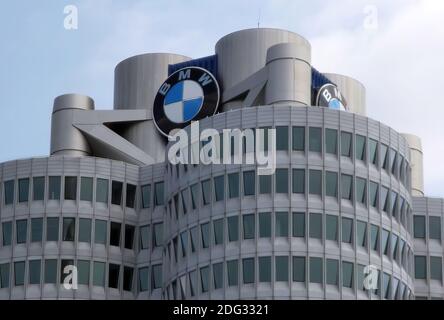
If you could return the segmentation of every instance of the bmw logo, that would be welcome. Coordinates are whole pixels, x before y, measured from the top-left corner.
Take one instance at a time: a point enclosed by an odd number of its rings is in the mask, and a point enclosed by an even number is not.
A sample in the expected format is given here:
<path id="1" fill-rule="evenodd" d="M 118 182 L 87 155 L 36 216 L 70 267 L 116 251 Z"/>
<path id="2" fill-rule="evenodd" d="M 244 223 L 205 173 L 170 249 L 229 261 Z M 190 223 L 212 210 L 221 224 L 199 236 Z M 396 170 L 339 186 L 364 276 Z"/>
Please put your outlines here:
<path id="1" fill-rule="evenodd" d="M 192 121 L 196 121 L 215 114 L 218 107 L 220 96 L 220 90 L 216 79 L 210 72 L 202 68 L 196 67 L 188 67 L 177 71 L 170 76 L 162 85 L 158 91 L 154 102 L 153 111 L 153 119 L 158 129 L 163 135 L 168 136 L 172 130 L 184 128 L 189 125 Z"/>
<path id="2" fill-rule="evenodd" d="M 327 83 L 319 89 L 316 101 L 316 105 L 322 107 L 326 107 L 331 109 L 342 110 L 347 110 L 347 103 L 345 99 L 342 95 L 337 86 L 331 83 Z"/>

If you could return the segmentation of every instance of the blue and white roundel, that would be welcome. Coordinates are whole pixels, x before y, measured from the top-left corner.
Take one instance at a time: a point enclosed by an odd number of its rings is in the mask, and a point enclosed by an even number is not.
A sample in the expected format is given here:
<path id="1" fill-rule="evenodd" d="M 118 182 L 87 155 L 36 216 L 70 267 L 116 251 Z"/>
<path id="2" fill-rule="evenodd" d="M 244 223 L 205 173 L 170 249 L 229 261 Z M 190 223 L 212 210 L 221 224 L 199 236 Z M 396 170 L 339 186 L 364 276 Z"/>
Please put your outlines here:
<path id="1" fill-rule="evenodd" d="M 168 92 L 164 100 L 164 111 L 169 120 L 175 123 L 184 123 L 190 121 L 198 114 L 202 107 L 204 100 L 204 93 L 202 87 L 196 82 L 192 80 L 185 80 L 174 85 Z"/>

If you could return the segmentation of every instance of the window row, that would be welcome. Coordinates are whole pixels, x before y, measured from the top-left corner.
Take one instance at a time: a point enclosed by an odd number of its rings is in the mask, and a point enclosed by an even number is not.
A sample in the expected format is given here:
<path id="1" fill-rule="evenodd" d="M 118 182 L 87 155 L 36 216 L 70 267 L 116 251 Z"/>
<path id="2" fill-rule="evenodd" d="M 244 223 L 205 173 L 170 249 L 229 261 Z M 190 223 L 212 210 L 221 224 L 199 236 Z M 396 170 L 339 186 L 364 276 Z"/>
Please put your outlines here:
<path id="1" fill-rule="evenodd" d="M 331 171 L 314 170 L 296 169 L 291 170 L 278 168 L 274 175 L 262 176 L 256 176 L 256 171 L 245 171 L 241 174 L 237 172 L 219 176 L 196 183 L 174 195 L 168 204 L 170 215 L 178 219 L 180 214 L 185 215 L 190 211 L 198 209 L 197 208 L 229 199 L 239 198 L 241 194 L 245 197 L 259 195 L 271 195 L 274 189 L 274 194 L 285 194 L 291 193 L 303 195 L 307 192 L 311 195 L 320 196 L 325 195 L 326 198 L 333 198 L 351 201 L 366 207 L 371 207 L 384 212 L 388 215 L 392 216 L 407 228 L 409 223 L 408 217 L 411 213 L 410 205 L 403 196 L 385 186 L 363 178 Z"/>
<path id="2" fill-rule="evenodd" d="M 72 280 L 66 279 L 73 272 L 72 268 L 64 270 L 69 266 L 75 266 L 77 269 L 77 284 L 80 286 L 88 286 L 107 287 L 113 289 L 120 289 L 124 291 L 148 291 L 149 266 L 138 269 L 138 289 L 135 288 L 134 283 L 135 275 L 133 267 L 97 261 L 83 260 L 77 260 L 75 264 L 73 259 L 47 259 L 45 260 L 37 260 L 19 261 L 12 263 L 0 264 L 0 289 L 10 288 L 10 286 L 38 285 L 47 284 L 62 285 L 66 282 L 73 284 Z M 151 268 L 151 289 L 153 290 L 162 288 L 162 265 L 153 265 Z"/>
<path id="3" fill-rule="evenodd" d="M 428 239 L 432 239 L 441 242 L 441 216 L 428 216 Z M 413 228 L 414 238 L 421 239 L 426 239 L 426 216 L 418 215 L 413 215 Z"/>
<path id="4" fill-rule="evenodd" d="M 63 187 L 63 200 L 77 200 L 91 202 L 95 199 L 95 202 L 107 204 L 110 200 L 112 205 L 122 206 L 124 205 L 129 208 L 136 208 L 136 194 L 137 186 L 132 184 L 112 180 L 110 184 L 109 179 L 87 177 L 65 176 Z M 12 205 L 17 199 L 17 203 L 26 203 L 30 201 L 45 201 L 45 191 L 47 200 L 60 200 L 62 189 L 62 177 L 58 176 L 51 176 L 47 179 L 44 177 L 22 178 L 17 181 L 11 180 L 4 182 L 4 205 Z M 159 206 L 164 204 L 164 182 L 159 182 L 154 184 L 154 205 Z M 141 204 L 142 208 L 149 208 L 151 205 L 151 185 L 144 185 L 141 190 Z M 80 191 L 78 195 L 78 179 L 80 182 Z"/>
<path id="5" fill-rule="evenodd" d="M 168 255 L 171 261 L 179 262 L 179 258 L 185 258 L 199 250 L 242 240 L 268 239 L 282 237 L 307 238 L 338 242 L 351 245 L 364 250 L 374 251 L 391 259 L 408 270 L 412 251 L 406 241 L 398 235 L 376 225 L 346 217 L 341 217 L 334 215 L 315 213 L 308 213 L 308 220 L 305 212 L 276 211 L 275 213 L 264 212 L 240 215 L 235 215 L 206 222 L 182 232 L 171 240 L 168 245 Z"/>
<path id="6" fill-rule="evenodd" d="M 261 256 L 256 258 L 245 258 L 241 260 L 230 260 L 225 263 L 221 262 L 199 268 L 171 282 L 167 289 L 168 299 L 184 299 L 188 296 L 193 297 L 211 291 L 235 286 L 277 282 L 310 283 L 361 290 L 366 291 L 364 286 L 365 266 L 344 260 L 326 259 L 320 257 L 290 256 Z M 410 295 L 410 289 L 397 278 L 385 273 L 381 277 L 378 269 L 378 287 L 373 293 L 385 299 L 407 299 Z"/>
<path id="7" fill-rule="evenodd" d="M 86 218 L 75 218 L 67 217 L 63 218 L 55 217 L 49 217 L 47 218 L 35 218 L 20 220 L 3 222 L 1 225 L 2 243 L 3 246 L 11 246 L 13 242 L 18 245 L 22 244 L 31 243 L 54 242 L 62 241 L 69 242 L 76 242 L 81 243 L 107 245 L 124 248 L 129 250 L 133 250 L 135 246 L 136 227 L 133 225 L 96 219 L 94 220 Z M 163 223 L 153 224 L 152 238 L 153 237 L 152 243 L 153 247 L 162 246 L 163 236 Z M 145 249 L 148 242 L 146 238 L 150 233 L 149 226 L 144 226 L 140 228 L 140 248 Z"/>
<path id="8" fill-rule="evenodd" d="M 426 280 L 428 278 L 442 282 L 443 279 L 442 274 L 442 257 L 430 256 L 428 260 L 426 256 L 415 255 L 414 259 L 415 273 L 415 279 L 422 279 Z M 427 259 L 429 263 L 429 269 L 427 263 Z"/>

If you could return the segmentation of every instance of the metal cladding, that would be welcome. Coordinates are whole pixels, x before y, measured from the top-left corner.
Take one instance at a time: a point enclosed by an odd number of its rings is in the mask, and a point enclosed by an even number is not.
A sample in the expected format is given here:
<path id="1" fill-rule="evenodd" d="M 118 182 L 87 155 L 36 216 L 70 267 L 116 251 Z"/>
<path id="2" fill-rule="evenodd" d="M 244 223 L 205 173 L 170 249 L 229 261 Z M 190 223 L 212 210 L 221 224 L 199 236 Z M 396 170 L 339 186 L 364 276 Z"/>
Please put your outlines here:
<path id="1" fill-rule="evenodd" d="M 347 76 L 333 73 L 324 73 L 324 77 L 325 76 L 335 84 L 336 84 L 338 88 L 347 101 L 347 110 L 350 112 L 365 116 L 366 116 L 366 90 L 363 84 L 357 80 Z"/>
<path id="2" fill-rule="evenodd" d="M 410 149 L 411 159 L 411 166 L 412 174 L 411 172 L 412 180 L 412 196 L 424 196 L 424 191 L 423 160 L 423 156 L 422 143 L 420 138 L 414 135 L 410 134 L 403 134 L 407 141 Z"/>
<path id="3" fill-rule="evenodd" d="M 74 110 L 94 110 L 94 103 L 93 99 L 87 96 L 76 94 L 67 94 L 55 98 L 52 116 L 50 154 L 55 155 L 86 156 L 91 154 L 91 149 L 84 135 L 76 128 L 72 124 Z"/>
<path id="4" fill-rule="evenodd" d="M 311 58 L 311 48 L 308 46 L 303 46 L 293 43 L 285 43 L 272 46 L 267 53 L 267 62 L 268 80 L 265 93 L 265 104 L 270 104 L 296 102 L 306 106 L 310 105 L 311 101 L 311 76 L 312 74 L 310 62 Z"/>
<path id="5" fill-rule="evenodd" d="M 148 114 L 151 115 L 155 97 L 161 85 L 168 77 L 168 71 L 169 65 L 184 62 L 190 60 L 191 58 L 176 54 L 160 53 L 152 53 L 131 57 L 119 63 L 115 70 L 114 109 L 144 109 L 148 110 Z M 161 136 L 152 120 L 146 121 L 134 124 L 124 129 L 121 135 L 126 139 L 155 159 L 156 162 L 163 162 L 165 158 L 165 146 L 164 137 Z"/>

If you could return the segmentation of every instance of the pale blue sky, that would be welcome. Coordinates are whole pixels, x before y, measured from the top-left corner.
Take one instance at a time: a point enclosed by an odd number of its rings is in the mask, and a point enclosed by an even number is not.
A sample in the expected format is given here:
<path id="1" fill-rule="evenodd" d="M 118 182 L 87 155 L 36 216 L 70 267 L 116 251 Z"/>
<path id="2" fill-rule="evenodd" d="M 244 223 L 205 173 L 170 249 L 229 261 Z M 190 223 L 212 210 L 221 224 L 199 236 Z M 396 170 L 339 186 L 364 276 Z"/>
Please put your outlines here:
<path id="1" fill-rule="evenodd" d="M 76 92 L 94 97 L 98 109 L 110 109 L 113 101 L 113 75 L 115 64 L 130 56 L 146 52 L 172 52 L 197 57 L 213 54 L 216 41 L 224 35 L 239 29 L 257 27 L 259 15 L 261 26 L 288 29 L 304 35 L 312 44 L 314 66 L 322 71 L 347 74 L 360 80 L 367 87 L 368 99 L 367 103 L 368 115 L 391 126 L 396 130 L 419 135 L 424 140 L 426 192 L 435 196 L 444 196 L 441 184 L 444 179 L 444 171 L 441 161 L 444 155 L 444 130 L 440 120 L 444 117 L 444 112 L 438 96 L 443 84 L 441 73 L 444 69 L 441 55 L 444 49 L 444 29 L 441 22 L 444 11 L 443 1 L 415 0 L 329 0 L 305 1 L 301 0 L 245 1 L 241 0 L 203 1 L 134 0 L 130 1 L 92 0 L 36 0 L 2 1 L 0 8 L 0 162 L 20 158 L 48 155 L 49 149 L 50 121 L 53 99 L 60 94 Z M 79 10 L 79 30 L 67 31 L 63 26 L 65 5 L 76 5 Z M 366 30 L 363 25 L 366 18 L 365 7 L 374 4 L 378 14 L 378 30 Z"/>

